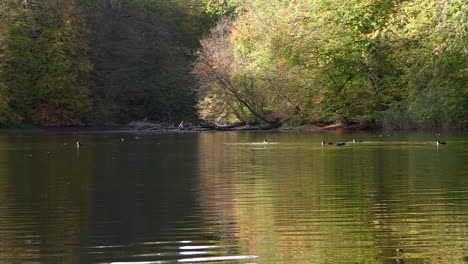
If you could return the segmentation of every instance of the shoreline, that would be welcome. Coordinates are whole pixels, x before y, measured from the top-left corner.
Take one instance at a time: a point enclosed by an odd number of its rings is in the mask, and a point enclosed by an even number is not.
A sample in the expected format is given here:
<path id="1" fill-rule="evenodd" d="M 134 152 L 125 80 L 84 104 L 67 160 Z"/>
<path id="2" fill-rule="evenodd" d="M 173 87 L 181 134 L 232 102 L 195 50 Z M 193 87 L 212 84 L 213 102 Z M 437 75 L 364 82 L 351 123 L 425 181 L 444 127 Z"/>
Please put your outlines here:
<path id="1" fill-rule="evenodd" d="M 253 131 L 265 131 L 288 132 L 294 131 L 303 132 L 343 131 L 391 131 L 414 132 L 430 132 L 453 131 L 464 132 L 468 131 L 468 126 L 462 126 L 457 128 L 441 129 L 428 128 L 428 129 L 421 128 L 411 129 L 388 129 L 371 127 L 367 125 L 353 124 L 341 124 L 341 123 L 325 125 L 321 124 L 310 124 L 297 127 L 267 127 L 255 126 L 251 127 L 247 126 L 224 128 L 226 127 L 210 128 L 194 125 L 183 127 L 168 126 L 164 124 L 151 123 L 147 126 L 134 127 L 129 124 L 125 125 L 108 127 L 100 126 L 74 127 L 47 127 L 25 128 L 1 128 L 0 133 L 143 133 L 166 134 L 178 133 L 182 134 L 206 132 Z"/>

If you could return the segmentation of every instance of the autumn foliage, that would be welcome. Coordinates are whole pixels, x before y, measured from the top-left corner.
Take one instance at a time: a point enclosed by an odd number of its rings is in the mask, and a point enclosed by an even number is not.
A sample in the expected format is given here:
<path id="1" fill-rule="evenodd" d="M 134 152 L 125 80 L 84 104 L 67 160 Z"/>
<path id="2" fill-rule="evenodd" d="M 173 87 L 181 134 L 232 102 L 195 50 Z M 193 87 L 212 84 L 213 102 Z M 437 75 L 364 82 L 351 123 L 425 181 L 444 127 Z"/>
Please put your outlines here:
<path id="1" fill-rule="evenodd" d="M 361 1 L 330 1 L 326 0 L 270 1 L 255 0 L 251 1 L 228 1 L 237 11 L 229 16 L 229 25 L 223 20 L 217 27 L 222 26 L 224 34 L 220 35 L 217 29 L 202 41 L 202 46 L 194 72 L 199 81 L 199 101 L 202 117 L 220 122 L 232 121 L 233 115 L 221 115 L 217 113 L 233 113 L 241 121 L 275 121 L 292 124 L 300 124 L 318 122 L 367 123 L 392 128 L 410 128 L 428 125 L 439 128 L 455 124 L 466 124 L 468 120 L 468 99 L 466 85 L 466 71 L 467 61 L 465 4 L 461 1 L 436 1 L 420 0 L 398 1 L 369 0 Z M 217 65 L 216 69 L 206 65 Z"/>

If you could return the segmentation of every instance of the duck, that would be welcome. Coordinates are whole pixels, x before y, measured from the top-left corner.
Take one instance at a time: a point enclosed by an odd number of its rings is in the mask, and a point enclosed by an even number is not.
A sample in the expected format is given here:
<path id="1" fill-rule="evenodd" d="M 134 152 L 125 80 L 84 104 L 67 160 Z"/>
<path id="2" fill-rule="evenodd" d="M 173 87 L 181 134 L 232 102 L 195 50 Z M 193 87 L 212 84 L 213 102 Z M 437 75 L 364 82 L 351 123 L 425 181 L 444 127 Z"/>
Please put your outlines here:
<path id="1" fill-rule="evenodd" d="M 77 148 L 79 148 L 85 145 L 79 141 L 77 141 L 76 144 Z"/>
<path id="2" fill-rule="evenodd" d="M 339 146 L 343 146 L 347 144 L 345 143 L 337 143 L 334 145 Z"/>
<path id="3" fill-rule="evenodd" d="M 440 145 L 444 145 L 448 143 L 444 141 L 438 141 L 436 142 L 437 146 Z"/>
<path id="4" fill-rule="evenodd" d="M 322 146 L 327 145 L 333 145 L 333 142 L 329 142 L 323 141 L 321 142 L 322 144 Z"/>

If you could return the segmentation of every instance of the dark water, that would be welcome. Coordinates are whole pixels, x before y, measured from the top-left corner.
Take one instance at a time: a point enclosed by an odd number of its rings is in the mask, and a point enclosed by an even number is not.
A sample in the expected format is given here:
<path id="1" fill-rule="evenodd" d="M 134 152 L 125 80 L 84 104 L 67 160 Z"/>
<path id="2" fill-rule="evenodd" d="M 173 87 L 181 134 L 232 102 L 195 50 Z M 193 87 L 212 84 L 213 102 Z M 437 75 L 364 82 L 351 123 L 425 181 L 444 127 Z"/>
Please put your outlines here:
<path id="1" fill-rule="evenodd" d="M 226 132 L 183 135 L 155 135 L 124 133 L 0 134 L 0 263 L 247 263 L 468 263 L 468 133 L 448 133 L 438 137 L 431 133 L 401 133 L 380 137 L 370 133 L 301 133 L 297 132 L 269 133 Z M 321 146 L 321 140 L 347 142 L 347 146 Z M 450 143 L 442 146 L 434 145 L 438 138 Z M 368 141 L 363 143 L 348 143 L 354 138 Z M 78 140 L 86 144 L 78 150 L 75 144 Z M 266 138 L 270 144 L 260 144 Z"/>

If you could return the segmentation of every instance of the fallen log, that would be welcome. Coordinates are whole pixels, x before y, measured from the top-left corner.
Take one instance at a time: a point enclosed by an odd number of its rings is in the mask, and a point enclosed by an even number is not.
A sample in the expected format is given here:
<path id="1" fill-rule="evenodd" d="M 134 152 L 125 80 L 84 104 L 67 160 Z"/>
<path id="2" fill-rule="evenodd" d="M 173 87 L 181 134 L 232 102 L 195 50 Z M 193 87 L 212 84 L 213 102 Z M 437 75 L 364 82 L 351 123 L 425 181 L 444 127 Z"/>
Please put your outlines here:
<path id="1" fill-rule="evenodd" d="M 195 124 L 187 122 L 182 121 L 176 125 L 172 123 L 154 123 L 150 122 L 145 119 L 141 121 L 134 121 L 126 125 L 133 130 L 142 131 L 154 132 L 161 133 L 184 133 L 208 131 L 222 131 L 237 130 L 235 131 L 244 130 L 266 130 L 276 128 L 280 126 L 280 123 L 270 124 L 268 126 L 260 127 L 252 127 L 246 126 L 246 122 L 238 122 L 227 124 L 221 125 L 213 123 L 209 123 Z"/>
<path id="2" fill-rule="evenodd" d="M 210 129 L 218 131 L 224 131 L 239 127 L 245 126 L 246 124 L 246 122 L 237 122 L 235 123 L 228 124 L 224 125 L 220 125 L 213 123 L 207 123 L 200 125 L 201 128 Z"/>

